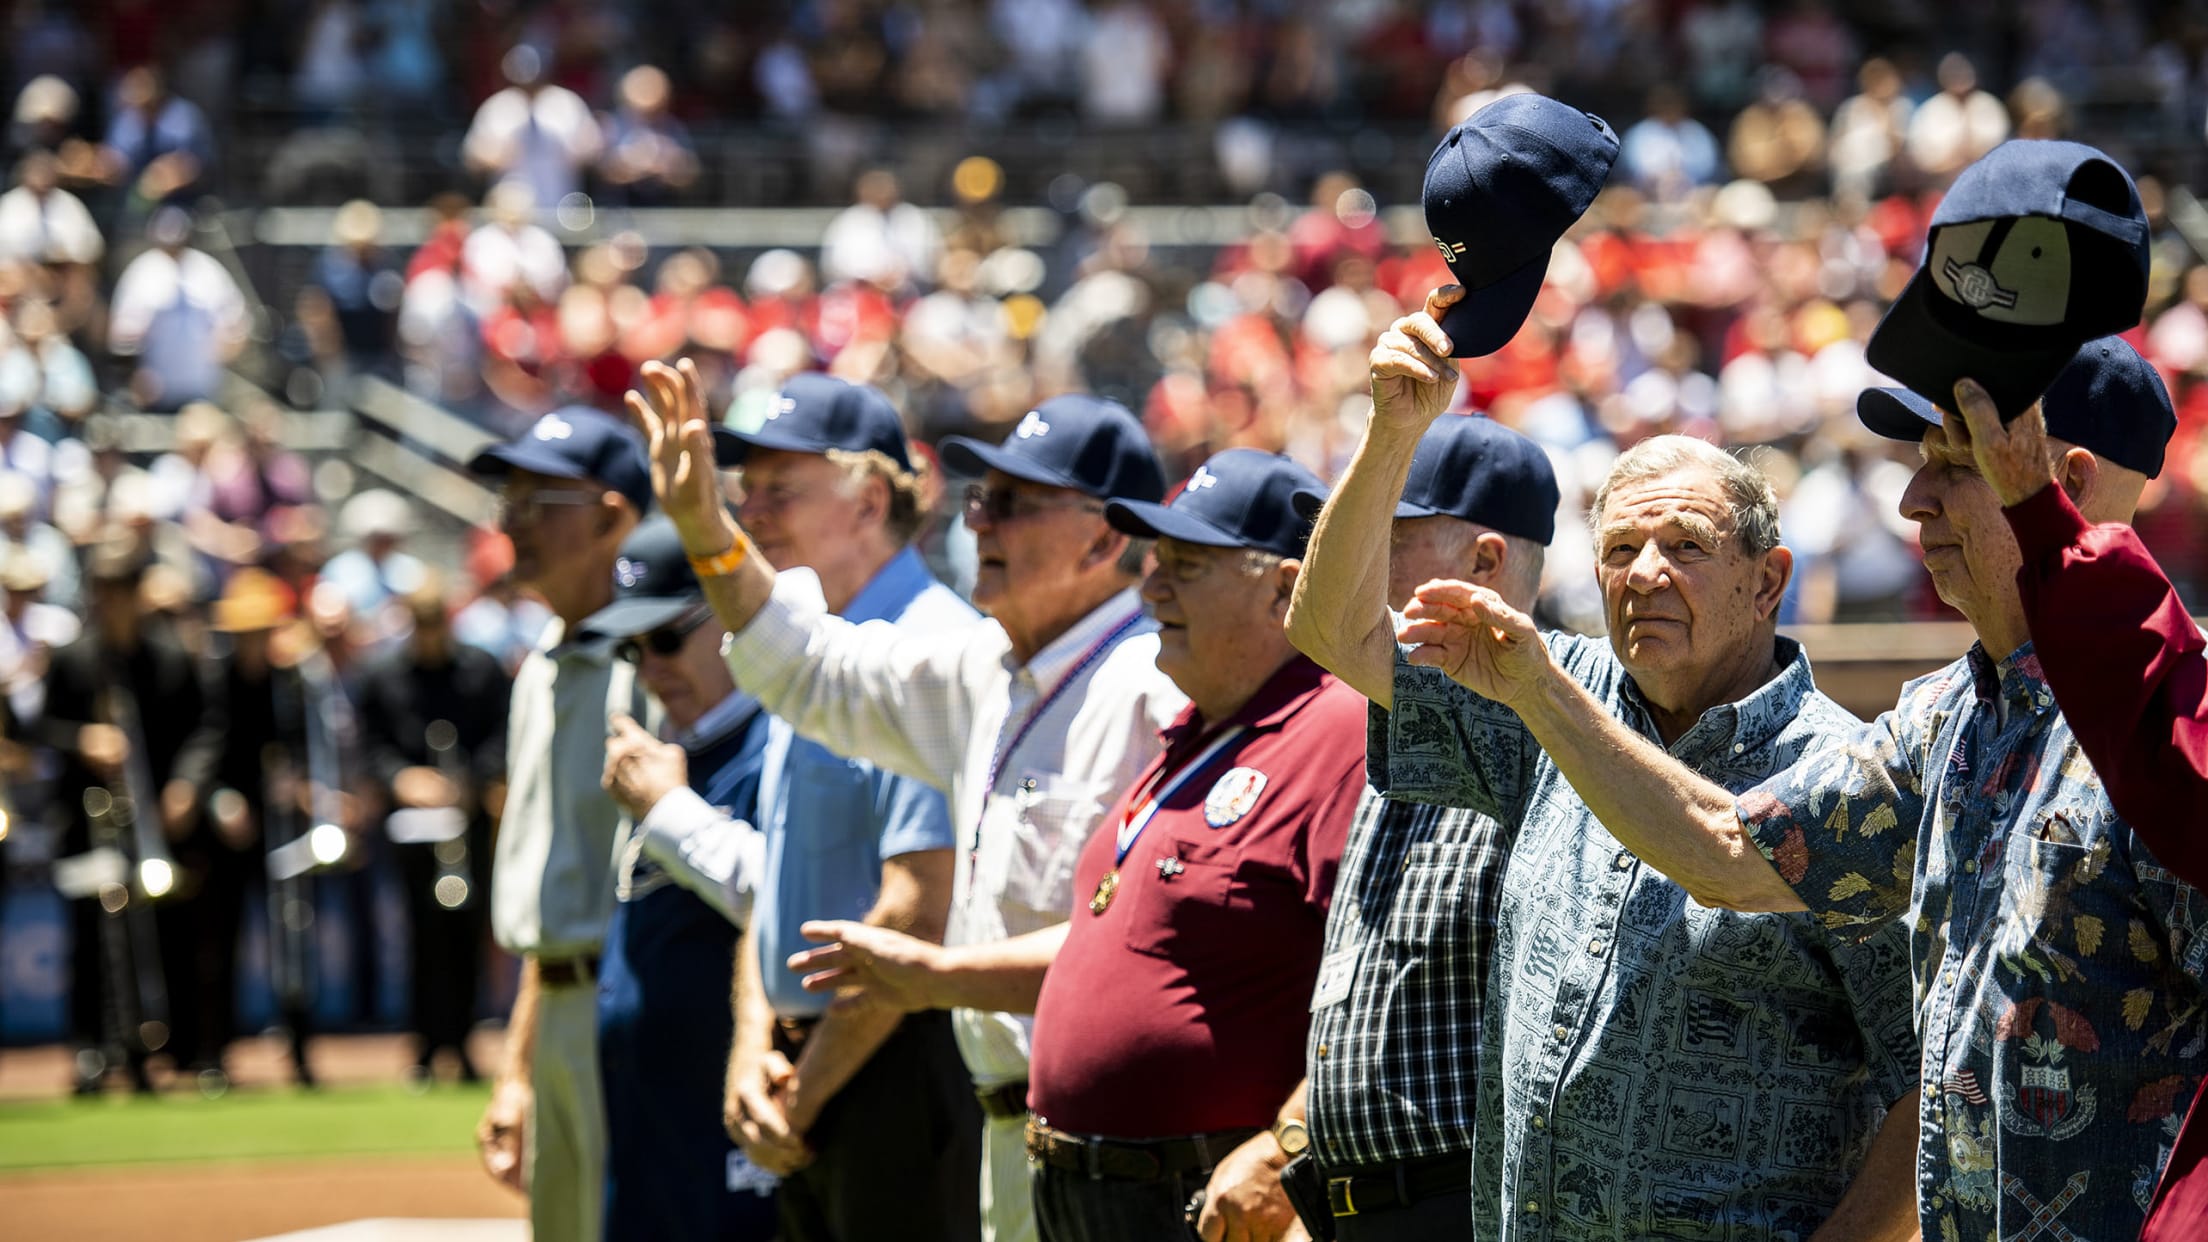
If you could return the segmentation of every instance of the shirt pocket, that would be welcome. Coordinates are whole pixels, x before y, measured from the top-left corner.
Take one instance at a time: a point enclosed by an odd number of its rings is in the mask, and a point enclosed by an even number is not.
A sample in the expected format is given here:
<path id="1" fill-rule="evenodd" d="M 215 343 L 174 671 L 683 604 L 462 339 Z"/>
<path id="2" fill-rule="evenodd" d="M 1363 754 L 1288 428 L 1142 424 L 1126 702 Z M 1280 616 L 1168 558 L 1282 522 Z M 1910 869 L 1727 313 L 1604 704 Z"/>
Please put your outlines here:
<path id="1" fill-rule="evenodd" d="M 2035 956 L 2051 950 L 2065 958 L 2089 957 L 2111 945 L 2110 929 L 2119 935 L 2114 947 L 2121 952 L 2122 926 L 2110 928 L 2103 918 L 2111 912 L 2094 908 L 2095 881 L 2108 866 L 2110 850 L 2106 839 L 2088 840 L 2078 816 L 2060 812 L 2034 816 L 2026 829 L 2010 836 L 2003 865 L 2003 927 L 1997 931 L 2005 958 L 2025 951 L 2027 939 Z"/>
<path id="2" fill-rule="evenodd" d="M 1146 839 L 1138 842 L 1119 868 L 1128 897 L 1127 946 L 1135 952 L 1184 962 L 1230 942 L 1237 934 L 1232 906 L 1241 859 L 1240 847 L 1221 843 L 1161 838 L 1154 845 Z M 1158 865 L 1170 858 L 1178 864 L 1168 879 Z M 1139 869 L 1148 872 L 1137 877 L 1131 874 Z"/>
<path id="3" fill-rule="evenodd" d="M 1476 846 L 1472 840 L 1426 840 L 1407 849 L 1390 912 L 1382 931 L 1383 940 L 1392 947 L 1411 950 L 1418 955 L 1441 957 L 1465 938 L 1464 920 L 1473 878 L 1471 867 Z"/>
<path id="4" fill-rule="evenodd" d="M 1108 798 L 1115 792 L 1105 782 L 1063 777 L 1033 778 L 1033 787 L 1023 786 L 1016 796 L 1017 810 L 1012 822 L 1003 899 L 1009 904 L 1050 916 L 1051 923 L 1064 919 L 1074 906 L 1073 875 L 1080 853 L 1105 813 Z"/>

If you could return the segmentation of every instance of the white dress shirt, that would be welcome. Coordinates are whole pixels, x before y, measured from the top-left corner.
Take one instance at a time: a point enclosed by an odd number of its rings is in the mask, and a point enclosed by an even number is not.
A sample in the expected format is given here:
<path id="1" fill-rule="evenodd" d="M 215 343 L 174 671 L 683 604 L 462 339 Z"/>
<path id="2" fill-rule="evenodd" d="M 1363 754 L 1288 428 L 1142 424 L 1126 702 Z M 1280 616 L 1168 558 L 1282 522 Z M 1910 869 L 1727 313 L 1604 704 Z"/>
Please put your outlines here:
<path id="1" fill-rule="evenodd" d="M 1159 732 L 1182 710 L 1186 697 L 1156 668 L 1157 632 L 1130 588 L 1091 612 L 1022 665 L 1013 660 L 1009 638 L 993 620 L 956 635 L 911 636 L 879 621 L 855 625 L 825 613 L 808 571 L 780 574 L 772 597 L 746 628 L 731 635 L 723 649 L 736 682 L 801 733 L 836 751 L 927 781 L 949 795 L 960 853 L 945 944 L 986 943 L 1064 922 L 1073 908 L 1072 874 L 1080 849 L 1122 791 L 1160 750 Z M 957 1009 L 952 1016 L 961 1052 L 978 1087 L 990 1087 L 1027 1077 L 1031 1016 Z"/>

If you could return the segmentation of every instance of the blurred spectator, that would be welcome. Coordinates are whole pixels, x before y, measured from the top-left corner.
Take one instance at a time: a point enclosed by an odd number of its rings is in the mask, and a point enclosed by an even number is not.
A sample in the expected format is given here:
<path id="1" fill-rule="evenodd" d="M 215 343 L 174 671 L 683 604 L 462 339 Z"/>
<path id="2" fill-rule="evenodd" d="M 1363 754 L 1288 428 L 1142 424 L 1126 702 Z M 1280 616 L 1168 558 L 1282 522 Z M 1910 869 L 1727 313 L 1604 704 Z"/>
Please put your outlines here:
<path id="1" fill-rule="evenodd" d="M 249 325 L 246 303 L 230 273 L 212 257 L 188 246 L 191 219 L 181 208 L 167 207 L 155 213 L 147 231 L 152 244 L 124 269 L 114 292 L 109 347 L 119 356 L 135 360 L 130 389 L 140 405 L 148 410 L 173 411 L 189 402 L 213 397 L 220 387 L 223 368 L 245 347 Z"/>
<path id="2" fill-rule="evenodd" d="M 62 330 L 52 303 L 28 298 L 18 304 L 15 321 L 16 346 L 0 352 L 0 405 L 21 404 L 45 427 L 41 434 L 52 436 L 70 435 L 98 401 L 99 392 L 91 363 Z"/>
<path id="3" fill-rule="evenodd" d="M 104 253 L 104 241 L 96 222 L 81 200 L 59 186 L 60 160 L 51 152 L 42 148 L 29 151 L 16 166 L 15 187 L 0 197 L 0 260 L 63 266 L 98 264 Z"/>
<path id="4" fill-rule="evenodd" d="M 1173 52 L 1162 26 L 1143 0 L 1104 0 L 1093 7 L 1079 47 L 1082 116 L 1090 122 L 1105 126 L 1132 127 L 1154 123 L 1162 113 L 1165 100 L 1165 74 Z"/>
<path id="5" fill-rule="evenodd" d="M 260 404 L 248 410 L 240 420 L 243 436 L 221 436 L 207 450 L 199 471 L 200 485 L 183 516 L 187 535 L 218 577 L 226 578 L 231 569 L 259 563 L 269 545 L 269 519 L 283 507 L 306 505 L 311 499 L 308 468 L 303 458 L 282 445 L 284 414 L 271 404 Z"/>
<path id="6" fill-rule="evenodd" d="M 601 131 L 587 104 L 573 91 L 548 81 L 539 50 L 523 42 L 508 51 L 501 64 L 508 86 L 485 100 L 476 113 L 463 142 L 463 155 L 470 168 L 494 181 L 516 178 L 531 191 L 533 206 L 546 209 L 556 207 L 566 196 L 582 189 L 582 173 L 598 159 L 602 148 Z"/>
<path id="7" fill-rule="evenodd" d="M 116 90 L 117 110 L 103 142 L 101 180 L 109 185 L 129 188 L 131 206 L 189 202 L 205 191 L 204 179 L 211 172 L 215 157 L 212 130 L 198 106 L 171 93 L 161 73 L 147 64 L 127 71 Z"/>
<path id="8" fill-rule="evenodd" d="M 1978 88 L 1976 69 L 1961 52 L 1950 52 L 1938 64 L 1939 92 L 1916 108 L 1908 132 L 1907 149 L 1913 165 L 1943 187 L 1956 173 L 2010 136 L 2009 113 L 1998 98 Z"/>
<path id="9" fill-rule="evenodd" d="M 0 560 L 19 552 L 33 558 L 43 571 L 45 599 L 61 607 L 75 609 L 81 604 L 76 550 L 66 535 L 41 517 L 43 497 L 36 481 L 13 470 L 0 474 Z"/>
<path id="10" fill-rule="evenodd" d="M 518 294 L 533 304 L 548 305 L 555 301 L 568 282 L 567 258 L 562 247 L 550 232 L 533 222 L 534 208 L 542 203 L 527 183 L 508 179 L 493 187 L 484 201 L 486 221 L 467 235 L 460 257 L 461 292 L 473 314 L 485 319 Z"/>
<path id="11" fill-rule="evenodd" d="M 1736 115 L 1727 142 L 1727 158 L 1734 175 L 1762 183 L 1781 197 L 1800 197 L 1823 186 L 1826 133 L 1824 118 L 1801 96 L 1801 83 L 1788 70 L 1773 68 L 1763 72 L 1758 97 Z"/>
<path id="12" fill-rule="evenodd" d="M 620 108 L 604 121 L 605 147 L 598 172 L 609 187 L 609 202 L 634 206 L 662 206 L 675 201 L 696 180 L 699 166 L 688 131 L 670 112 L 671 86 L 664 71 L 646 64 L 629 70 L 620 81 Z"/>
<path id="13" fill-rule="evenodd" d="M 381 247 L 382 217 L 375 205 L 356 199 L 340 208 L 333 217 L 331 244 L 318 253 L 310 281 L 301 291 L 300 318 L 303 324 L 327 325 L 315 355 L 326 358 L 334 345 L 351 371 L 382 373 L 395 356 L 399 312 L 405 285 L 395 258 Z"/>
<path id="14" fill-rule="evenodd" d="M 1087 19 L 1078 0 L 990 0 L 990 22 L 993 33 L 1010 55 L 1004 90 L 1015 107 L 1069 100 L 1076 80 L 1075 61 L 1086 34 Z"/>
<path id="15" fill-rule="evenodd" d="M 58 604 L 46 598 L 51 573 L 43 559 L 24 547 L 0 551 L 0 591 L 5 591 L 4 612 L 0 612 L 0 693 L 5 695 L 9 715 L 20 725 L 31 725 L 43 714 L 47 670 L 52 652 L 75 641 L 82 634 L 81 603 Z"/>
<path id="16" fill-rule="evenodd" d="M 111 502 L 119 489 L 126 493 L 135 488 L 141 496 L 152 496 L 153 480 L 146 470 L 131 463 L 125 451 L 119 426 L 108 416 L 87 417 L 80 431 L 86 451 L 71 472 L 57 479 L 52 501 L 53 523 L 79 548 L 96 540 L 109 525 Z"/>
<path id="17" fill-rule="evenodd" d="M 396 330 L 408 390 L 455 409 L 472 410 L 481 387 L 479 321 L 468 300 L 464 255 L 470 233 L 468 200 L 456 194 L 445 194 L 430 204 L 437 223 L 409 262 Z"/>
<path id="18" fill-rule="evenodd" d="M 1901 156 L 1915 106 L 1903 92 L 1902 76 L 1891 62 L 1878 56 L 1865 61 L 1857 74 L 1860 93 L 1841 103 L 1831 125 L 1830 156 L 1833 190 L 1836 195 L 1867 198 L 1891 188 L 1893 166 Z"/>
<path id="19" fill-rule="evenodd" d="M 367 489 L 350 498 L 338 513 L 339 534 L 353 546 L 329 559 L 320 569 L 320 579 L 340 590 L 354 615 L 365 625 L 371 645 L 404 630 L 405 619 L 392 606 L 395 601 L 420 587 L 429 572 L 427 565 L 403 549 L 415 526 L 412 506 L 403 497 L 384 489 Z"/>
<path id="20" fill-rule="evenodd" d="M 1858 55 L 1854 37 L 1824 0 L 1794 0 L 1766 27 L 1765 56 L 1770 63 L 1788 70 L 1801 82 L 1804 95 L 1819 109 L 1827 112 L 1839 103 Z"/>
<path id="21" fill-rule="evenodd" d="M 371 82 L 371 67 L 366 56 L 375 44 L 366 26 L 366 16 L 353 0 L 316 0 L 305 19 L 298 59 L 292 82 L 293 101 L 311 114 L 343 112 L 353 106 Z"/>
<path id="22" fill-rule="evenodd" d="M 1754 88 L 1752 71 L 1762 58 L 1764 17 L 1752 0 L 1723 0 L 1693 6 L 1681 21 L 1680 40 L 1687 53 L 1688 81 L 1694 98 L 1707 107 L 1726 109 L 1738 108 L 1749 99 Z"/>
<path id="23" fill-rule="evenodd" d="M 2057 139 L 2065 136 L 2068 126 L 2067 105 L 2063 96 L 2047 79 L 2032 76 L 2019 82 L 2010 93 L 2007 108 L 2014 122 L 2014 137 L 2030 139 Z"/>
<path id="24" fill-rule="evenodd" d="M 52 442 L 27 430 L 25 417 L 26 409 L 22 404 L 0 404 L 0 470 L 26 482 L 32 490 L 33 510 L 42 515 L 49 511 L 49 499 L 54 480 L 54 450 Z"/>
<path id="25" fill-rule="evenodd" d="M 1621 172 L 1648 195 L 1659 200 L 1679 199 L 1696 187 L 1714 182 L 1720 173 L 1718 144 L 1707 128 L 1688 114 L 1686 97 L 1674 87 L 1665 85 L 1654 88 L 1647 97 L 1647 116 L 1623 132 L 1618 162 Z"/>
<path id="26" fill-rule="evenodd" d="M 821 241 L 821 271 L 830 284 L 846 280 L 870 283 L 888 289 L 906 288 L 932 277 L 941 243 L 940 231 L 928 211 L 903 200 L 897 174 L 885 168 L 871 168 L 860 175 L 855 186 L 855 202 L 832 218 Z"/>

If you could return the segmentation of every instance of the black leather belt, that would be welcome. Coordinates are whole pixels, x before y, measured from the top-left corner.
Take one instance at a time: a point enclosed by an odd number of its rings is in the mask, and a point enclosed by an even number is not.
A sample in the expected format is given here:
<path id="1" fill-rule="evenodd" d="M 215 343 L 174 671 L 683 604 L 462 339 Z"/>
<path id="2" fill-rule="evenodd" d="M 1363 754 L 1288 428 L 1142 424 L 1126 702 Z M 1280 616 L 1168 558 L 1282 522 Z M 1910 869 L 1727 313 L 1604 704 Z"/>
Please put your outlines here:
<path id="1" fill-rule="evenodd" d="M 1258 1131 L 1247 1129 L 1161 1140 L 1130 1141 L 1072 1134 L 1051 1127 L 1039 1118 L 1028 1119 L 1025 1144 L 1031 1161 L 1097 1179 L 1131 1182 L 1153 1182 L 1172 1177 L 1209 1172 L 1219 1161 Z"/>
<path id="2" fill-rule="evenodd" d="M 976 1088 L 975 1093 L 984 1114 L 991 1120 L 1002 1120 L 1026 1116 L 1027 1110 L 1026 1100 L 1029 1082 L 1022 1080 L 987 1088 Z"/>
<path id="3" fill-rule="evenodd" d="M 596 953 L 575 957 L 551 959 L 539 957 L 537 961 L 537 974 L 540 987 L 562 988 L 592 983 L 598 978 L 601 958 Z"/>
<path id="4" fill-rule="evenodd" d="M 1345 1171 L 1338 1175 L 1328 1171 L 1325 1184 L 1330 1210 L 1335 1217 L 1354 1216 L 1376 1211 L 1407 1207 L 1424 1200 L 1453 1193 L 1469 1193 L 1471 1157 L 1465 1153 Z"/>

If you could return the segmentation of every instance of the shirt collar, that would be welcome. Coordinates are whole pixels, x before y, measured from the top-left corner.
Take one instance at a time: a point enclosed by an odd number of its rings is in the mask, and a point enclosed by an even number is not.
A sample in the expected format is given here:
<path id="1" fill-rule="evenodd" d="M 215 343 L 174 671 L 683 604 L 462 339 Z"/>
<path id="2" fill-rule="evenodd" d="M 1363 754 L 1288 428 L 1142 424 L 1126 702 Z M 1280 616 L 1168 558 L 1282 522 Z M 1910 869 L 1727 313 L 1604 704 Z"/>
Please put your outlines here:
<path id="1" fill-rule="evenodd" d="M 1710 707 L 1669 749 L 1683 759 L 1702 754 L 1739 754 L 1764 748 L 1799 715 L 1803 702 L 1817 690 L 1806 652 L 1798 641 L 1781 635 L 1775 639 L 1775 656 L 1781 671 L 1738 701 Z M 1630 675 L 1624 680 L 1625 696 L 1646 718 L 1650 715 L 1647 704 Z"/>
<path id="2" fill-rule="evenodd" d="M 1987 705 L 2000 704 L 2008 711 L 2038 712 L 2051 706 L 2054 700 L 2032 643 L 2028 641 L 2000 661 L 1995 661 L 1979 642 L 1973 644 L 1966 657 L 1977 699 Z"/>
<path id="3" fill-rule="evenodd" d="M 701 749 L 714 743 L 743 725 L 759 710 L 760 704 L 753 696 L 738 690 L 732 692 L 698 718 L 688 730 L 680 731 L 677 740 L 688 749 Z"/>
<path id="4" fill-rule="evenodd" d="M 612 663 L 618 639 L 586 631 L 573 642 L 566 641 L 564 623 L 556 616 L 548 620 L 538 648 L 555 661 L 579 661 L 603 666 Z"/>
<path id="5" fill-rule="evenodd" d="M 908 545 L 885 563 L 854 596 L 841 613 L 842 619 L 855 623 L 873 620 L 894 620 L 907 604 L 933 583 L 922 558 Z"/>
<path id="6" fill-rule="evenodd" d="M 1143 613 L 1137 590 L 1131 587 L 1116 594 L 1084 616 L 1028 659 L 1023 667 L 1039 686 L 1056 686 L 1094 645 L 1126 622 Z M 1007 671 L 1017 674 L 1022 667 L 1008 652 L 1003 660 Z"/>
<path id="7" fill-rule="evenodd" d="M 1298 654 L 1277 670 L 1241 708 L 1220 725 L 1239 725 L 1254 731 L 1279 728 L 1326 686 L 1326 671 L 1307 657 Z M 1169 750 L 1193 737 L 1211 732 L 1215 722 L 1205 722 L 1192 702 L 1159 734 Z"/>

